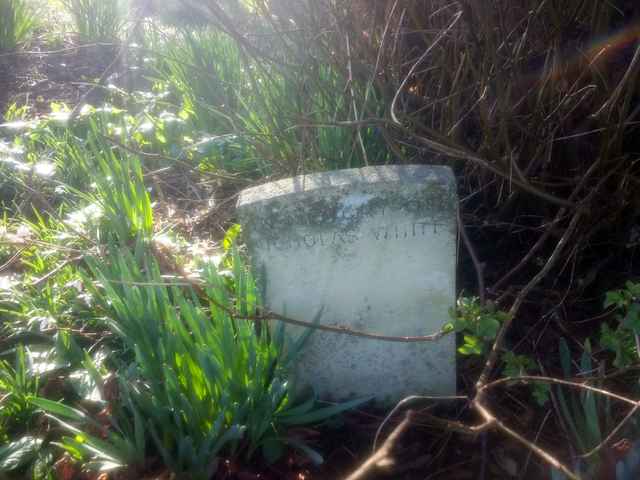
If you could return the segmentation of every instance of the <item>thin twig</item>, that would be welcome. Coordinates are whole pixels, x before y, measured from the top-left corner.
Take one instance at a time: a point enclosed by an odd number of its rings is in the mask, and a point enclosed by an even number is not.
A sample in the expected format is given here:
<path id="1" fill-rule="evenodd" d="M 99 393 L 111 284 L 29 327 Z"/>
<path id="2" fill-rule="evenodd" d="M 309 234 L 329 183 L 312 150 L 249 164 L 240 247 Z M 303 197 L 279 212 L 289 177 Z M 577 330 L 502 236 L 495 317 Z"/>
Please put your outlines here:
<path id="1" fill-rule="evenodd" d="M 382 35 L 382 36 L 378 50 L 375 65 L 365 91 L 361 114 L 364 115 L 365 110 L 369 97 L 372 88 L 379 70 L 382 57 L 391 22 L 398 4 L 398 0 L 395 0 L 387 19 Z M 357 120 L 362 120 L 362 118 L 358 118 Z"/>
<path id="2" fill-rule="evenodd" d="M 440 42 L 453 28 L 459 21 L 462 15 L 462 10 L 453 15 L 453 19 L 447 28 L 439 32 L 433 42 L 418 59 L 409 70 L 397 90 L 392 100 L 390 110 L 391 117 L 394 122 L 400 125 L 401 123 L 398 119 L 395 111 L 397 102 L 401 93 L 417 69 L 432 51 Z"/>
<path id="3" fill-rule="evenodd" d="M 395 428 L 385 441 L 381 447 L 350 475 L 344 480 L 359 480 L 363 479 L 373 471 L 375 471 L 381 463 L 388 463 L 392 461 L 391 452 L 401 436 L 409 427 L 413 419 L 413 411 L 408 411 L 405 416 L 404 420 Z"/>
<path id="4" fill-rule="evenodd" d="M 465 246 L 472 260 L 475 269 L 478 285 L 479 298 L 482 305 L 486 305 L 486 296 L 484 278 L 484 264 L 479 259 L 475 248 L 469 238 L 464 225 L 460 207 L 458 207 L 457 212 L 458 227 Z"/>
<path id="5" fill-rule="evenodd" d="M 385 426 L 396 413 L 402 408 L 406 407 L 408 403 L 412 403 L 415 401 L 426 401 L 430 400 L 434 401 L 455 400 L 468 400 L 468 397 L 464 396 L 424 396 L 414 395 L 405 398 L 398 402 L 382 421 L 377 430 L 375 435 L 372 447 L 372 451 L 375 452 L 377 448 L 377 444 L 380 436 Z"/>
<path id="6" fill-rule="evenodd" d="M 582 216 L 582 210 L 578 210 L 574 215 L 569 225 L 561 238 L 558 242 L 554 250 L 543 267 L 520 292 L 509 311 L 509 315 L 502 325 L 497 335 L 482 372 L 475 386 L 480 387 L 486 383 L 497 361 L 500 350 L 504 341 L 505 336 L 525 299 L 533 289 L 549 272 L 559 259 L 565 247 L 578 225 L 579 221 Z"/>
<path id="7" fill-rule="evenodd" d="M 490 292 L 496 292 L 516 273 L 529 262 L 538 250 L 542 247 L 553 231 L 552 226 L 556 223 L 555 219 L 547 228 L 544 233 L 540 236 L 536 242 L 529 250 L 525 256 L 512 268 L 490 288 Z"/>
<path id="8" fill-rule="evenodd" d="M 0 272 L 4 271 L 10 267 L 19 260 L 22 253 L 28 247 L 22 247 L 14 254 L 2 265 L 0 267 Z"/>
<path id="9" fill-rule="evenodd" d="M 72 46 L 56 50 L 34 51 L 29 51 L 21 50 L 13 52 L 4 53 L 0 54 L 0 58 L 4 57 L 15 56 L 26 56 L 30 55 L 39 56 L 45 56 L 50 55 L 61 54 L 74 51 L 81 49 L 85 49 L 92 48 L 99 46 L 115 46 L 119 45 L 115 43 L 101 42 Z"/>
<path id="10" fill-rule="evenodd" d="M 66 260 L 43 276 L 33 281 L 31 284 L 32 287 L 35 287 L 45 282 L 49 279 L 54 276 L 63 269 L 70 264 L 78 262 L 84 259 L 84 255 L 80 255 Z"/>
<path id="11" fill-rule="evenodd" d="M 640 405 L 640 401 L 636 401 L 627 397 L 620 395 L 598 387 L 591 386 L 586 383 L 582 383 L 575 381 L 567 380 L 551 377 L 526 375 L 515 377 L 506 377 L 498 379 L 479 387 L 479 391 L 485 392 L 498 386 L 508 384 L 522 383 L 525 384 L 531 382 L 545 383 L 566 386 L 590 391 L 622 402 L 630 405 L 634 407 Z"/>
<path id="12" fill-rule="evenodd" d="M 442 331 L 428 335 L 420 336 L 392 336 L 356 330 L 343 326 L 332 326 L 294 319 L 272 312 L 266 312 L 265 314 L 253 316 L 239 316 L 235 313 L 234 318 L 239 319 L 259 321 L 272 320 L 276 320 L 285 323 L 328 332 L 343 334 L 374 340 L 401 343 L 416 343 L 437 341 L 446 334 Z M 216 306 L 224 308 L 221 304 Z M 232 314 L 234 313 L 228 310 L 228 313 Z"/>
<path id="13" fill-rule="evenodd" d="M 570 479 L 575 480 L 581 480 L 580 475 L 576 474 L 553 456 L 535 444 L 531 442 L 517 432 L 513 430 L 493 415 L 490 410 L 477 400 L 474 404 L 475 409 L 484 417 L 487 422 L 510 437 L 517 441 L 537 455 L 547 463 L 563 473 Z"/>
<path id="14" fill-rule="evenodd" d="M 359 120 L 360 115 L 359 115 L 353 83 L 354 83 L 352 67 L 352 61 L 349 35 L 348 32 L 345 36 L 348 62 L 347 63 L 348 78 L 347 81 L 352 101 L 352 105 L 355 121 Z M 367 152 L 362 136 L 362 132 L 360 126 L 356 130 L 357 139 L 362 152 L 364 164 L 368 167 L 369 163 Z"/>
<path id="15" fill-rule="evenodd" d="M 610 443 L 613 439 L 638 411 L 640 408 L 640 402 L 630 410 L 627 414 L 618 424 L 607 436 L 604 440 L 601 441 L 598 445 L 588 452 L 584 454 L 579 455 L 580 458 L 586 459 L 594 455 L 600 451 L 604 447 Z"/>
<path id="16" fill-rule="evenodd" d="M 537 431 L 533 442 L 536 444 L 546 424 L 552 413 L 552 410 L 548 410 L 546 414 L 541 423 Z M 530 450 L 527 455 L 526 460 L 519 476 L 520 479 L 526 478 L 525 476 L 527 472 L 531 457 L 533 452 Z"/>
<path id="17" fill-rule="evenodd" d="M 551 203 L 574 209 L 576 208 L 576 204 L 541 190 L 535 187 L 529 183 L 517 178 L 512 178 L 509 173 L 503 171 L 487 160 L 473 152 L 456 145 L 450 145 L 448 141 L 439 137 L 438 132 L 431 132 L 437 141 L 418 134 L 403 127 L 397 127 L 402 129 L 414 139 L 424 144 L 428 147 L 449 157 L 461 160 L 470 161 L 495 174 L 500 176 L 524 191 L 539 197 Z"/>

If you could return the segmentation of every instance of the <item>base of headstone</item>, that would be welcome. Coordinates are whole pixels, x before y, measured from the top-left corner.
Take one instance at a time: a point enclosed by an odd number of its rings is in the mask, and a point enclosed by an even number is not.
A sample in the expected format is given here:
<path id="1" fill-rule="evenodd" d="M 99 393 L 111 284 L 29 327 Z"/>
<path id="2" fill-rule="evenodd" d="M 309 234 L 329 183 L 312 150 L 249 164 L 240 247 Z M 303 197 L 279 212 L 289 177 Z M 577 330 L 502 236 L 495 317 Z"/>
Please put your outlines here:
<path id="1" fill-rule="evenodd" d="M 455 284 L 457 229 L 456 215 L 457 203 L 455 178 L 448 166 L 413 166 L 370 167 L 299 176 L 247 189 L 241 193 L 237 206 L 253 265 L 267 309 L 296 319 L 312 321 L 322 309 L 320 323 L 391 336 L 422 336 L 438 332 L 449 319 L 448 312 L 455 302 Z M 296 365 L 295 378 L 298 385 L 311 385 L 320 398 L 336 400 L 373 396 L 381 403 L 392 402 L 411 394 L 454 395 L 456 388 L 455 335 L 447 335 L 436 341 L 413 343 L 390 342 L 316 330 L 309 339 Z M 294 337 L 302 334 L 306 327 L 287 326 L 287 331 Z"/>

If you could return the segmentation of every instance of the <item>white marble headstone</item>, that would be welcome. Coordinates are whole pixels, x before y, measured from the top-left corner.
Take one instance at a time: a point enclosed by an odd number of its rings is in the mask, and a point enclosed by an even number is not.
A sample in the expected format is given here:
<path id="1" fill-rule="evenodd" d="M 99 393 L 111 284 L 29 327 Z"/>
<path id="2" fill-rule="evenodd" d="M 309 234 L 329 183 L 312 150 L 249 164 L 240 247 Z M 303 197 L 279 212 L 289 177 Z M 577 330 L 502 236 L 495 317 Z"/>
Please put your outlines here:
<path id="1" fill-rule="evenodd" d="M 336 171 L 295 177 L 243 190 L 237 206 L 255 273 L 262 288 L 264 303 L 270 310 L 296 319 L 312 321 L 322 307 L 320 323 L 391 336 L 423 336 L 439 331 L 449 319 L 448 310 L 455 302 L 456 246 L 457 227 L 456 218 L 457 201 L 455 180 L 450 168 L 441 166 L 383 166 Z M 295 377 L 298 383 L 312 385 L 320 398 L 337 400 L 374 395 L 379 402 L 390 402 L 411 394 L 454 394 L 456 385 L 455 336 L 449 334 L 436 342 L 416 343 L 395 343 L 315 330 L 309 339 L 296 368 Z M 299 335 L 304 327 L 286 327 L 290 334 Z"/>

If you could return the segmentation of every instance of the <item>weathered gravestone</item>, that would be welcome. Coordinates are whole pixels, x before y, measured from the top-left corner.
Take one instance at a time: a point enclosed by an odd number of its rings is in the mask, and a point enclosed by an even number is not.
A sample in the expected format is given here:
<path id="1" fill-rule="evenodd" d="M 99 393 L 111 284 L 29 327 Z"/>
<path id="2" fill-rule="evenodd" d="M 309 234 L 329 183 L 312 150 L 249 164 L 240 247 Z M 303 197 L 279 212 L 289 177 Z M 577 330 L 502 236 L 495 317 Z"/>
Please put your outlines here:
<path id="1" fill-rule="evenodd" d="M 381 166 L 306 175 L 270 183 L 242 191 L 238 203 L 238 212 L 266 306 L 272 311 L 300 320 L 312 321 L 322 307 L 320 323 L 391 336 L 420 336 L 439 331 L 448 320 L 448 310 L 455 301 L 456 219 L 457 198 L 454 177 L 448 166 Z M 399 343 L 362 338 L 344 334 L 315 330 L 302 353 L 295 375 L 298 383 L 312 385 L 321 398 L 341 399 L 373 395 L 381 402 L 396 400 L 408 394 L 451 394 L 456 391 L 455 338 L 451 334 L 435 342 Z M 305 327 L 287 327 L 288 332 L 299 335 Z"/>

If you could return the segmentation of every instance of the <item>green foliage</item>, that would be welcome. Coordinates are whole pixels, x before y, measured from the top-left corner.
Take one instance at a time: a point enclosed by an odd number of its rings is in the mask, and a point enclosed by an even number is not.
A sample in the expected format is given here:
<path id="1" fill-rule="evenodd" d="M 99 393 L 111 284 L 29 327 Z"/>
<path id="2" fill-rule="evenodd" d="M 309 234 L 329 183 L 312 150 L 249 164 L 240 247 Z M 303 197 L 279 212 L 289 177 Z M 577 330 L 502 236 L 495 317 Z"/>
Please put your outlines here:
<path id="1" fill-rule="evenodd" d="M 26 40 L 36 25 L 36 18 L 28 5 L 26 0 L 0 0 L 0 52 L 9 50 L 13 50 L 22 42 Z"/>
<path id="2" fill-rule="evenodd" d="M 242 448 L 249 457 L 259 449 L 273 454 L 275 444 L 284 442 L 283 429 L 288 425 L 317 422 L 361 402 L 316 410 L 313 401 L 295 405 L 286 376 L 288 365 L 301 345 L 296 345 L 285 355 L 284 330 L 282 326 L 272 335 L 267 328 L 257 328 L 252 322 L 234 319 L 229 313 L 234 310 L 245 316 L 256 315 L 258 303 L 254 281 L 236 255 L 234 259 L 235 299 L 227 290 L 227 284 L 210 265 L 204 267 L 207 284 L 207 309 L 192 292 L 185 295 L 179 285 L 168 285 L 163 281 L 157 264 L 145 254 L 143 243 L 139 243 L 135 255 L 124 249 L 111 251 L 108 261 L 90 260 L 90 274 L 98 280 L 92 292 L 108 314 L 110 327 L 128 346 L 135 358 L 135 376 L 130 379 L 132 403 L 146 421 L 145 426 L 164 461 L 174 472 L 207 479 L 216 469 L 216 460 L 223 449 L 233 452 Z"/>
<path id="3" fill-rule="evenodd" d="M 118 38 L 119 32 L 123 22 L 123 17 L 120 9 L 118 0 L 62 0 L 65 6 L 73 18 L 77 34 L 82 42 L 114 41 Z"/>
<path id="4" fill-rule="evenodd" d="M 557 394 L 560 417 L 565 427 L 571 436 L 572 444 L 578 447 L 578 455 L 586 453 L 601 443 L 611 430 L 618 425 L 619 420 L 615 414 L 609 398 L 588 390 L 578 390 L 558 386 L 554 390 Z M 615 480 L 631 480 L 636 478 L 638 469 L 640 465 L 640 444 L 634 442 L 629 451 L 615 463 Z M 601 472 L 600 465 L 604 462 L 610 462 L 612 458 L 603 458 L 603 452 L 590 456 L 587 461 L 581 460 L 574 465 L 574 469 L 586 478 L 595 478 L 596 472 Z M 591 347 L 588 340 L 584 346 L 580 360 L 577 374 L 593 376 L 594 370 L 591 357 Z M 573 374 L 571 353 L 565 340 L 561 338 L 559 346 L 560 360 L 565 377 L 570 378 Z M 625 426 L 626 438 L 637 438 L 638 425 L 637 420 L 632 420 Z M 565 480 L 565 476 L 552 468 L 552 479 Z M 595 387 L 602 388 L 601 381 L 589 383 Z"/>
<path id="5" fill-rule="evenodd" d="M 24 120 L 28 112 L 28 108 L 26 105 L 20 106 L 15 103 L 11 103 L 7 108 L 4 114 L 4 120 L 8 122 L 16 121 L 20 120 Z"/>
<path id="6" fill-rule="evenodd" d="M 12 319 L 12 332 L 35 333 L 45 330 L 56 332 L 47 347 L 47 360 L 55 369 L 66 368 L 65 380 L 73 393 L 54 391 L 52 398 L 36 398 L 33 391 L 27 406 L 42 409 L 65 434 L 56 434 L 55 444 L 90 469 L 101 470 L 142 465 L 146 456 L 157 456 L 175 473 L 192 478 L 209 478 L 222 454 L 275 461 L 289 448 L 298 449 L 319 463 L 323 457 L 286 432 L 292 426 L 316 423 L 361 403 L 360 399 L 341 405 L 318 406 L 314 398 L 296 398 L 287 374 L 305 340 L 287 341 L 284 324 L 270 325 L 238 318 L 255 316 L 259 308 L 255 285 L 233 247 L 240 227 L 231 227 L 223 241 L 225 254 L 220 273 L 209 264 L 200 271 L 208 286 L 203 296 L 161 270 L 149 247 L 154 233 L 154 219 L 146 172 L 154 168 L 199 167 L 200 172 L 230 173 L 247 181 L 259 174 L 295 172 L 302 166 L 310 169 L 341 168 L 388 162 L 389 156 L 380 132 L 367 124 L 358 129 L 336 123 L 356 117 L 353 106 L 367 104 L 371 111 L 383 113 L 371 88 L 365 103 L 365 87 L 321 62 L 295 65 L 266 64 L 249 57 L 224 33 L 200 27 L 156 40 L 158 78 L 154 92 L 134 98 L 127 111 L 110 106 L 85 108 L 73 125 L 67 123 L 68 108 L 53 104 L 51 116 L 40 121 L 25 121 L 15 108 L 11 113 L 12 125 L 3 127 L 16 135 L 9 148 L 17 163 L 0 167 L 15 188 L 5 200 L 12 208 L 31 198 L 34 188 L 50 202 L 45 211 L 26 212 L 16 208 L 16 224 L 23 225 L 34 243 L 19 254 L 24 276 L 4 297 Z M 117 352 L 111 355 L 109 369 L 119 377 L 120 398 L 107 404 L 114 411 L 107 428 L 97 423 L 86 406 L 105 405 L 104 399 L 93 399 L 101 381 L 83 355 L 88 351 L 87 342 L 77 343 L 67 329 L 75 324 L 116 345 Z M 116 35 L 116 16 L 108 13 L 114 2 L 68 1 L 82 41 L 109 40 Z M 44 158 L 54 166 L 52 175 L 32 183 L 34 166 Z M 75 260 L 65 266 L 63 262 L 80 253 L 89 258 L 81 277 Z"/>
<path id="7" fill-rule="evenodd" d="M 144 182 L 141 163 L 138 157 L 126 151 L 119 151 L 104 140 L 105 127 L 99 117 L 88 119 L 85 134 L 87 139 L 81 139 L 66 131 L 60 136 L 49 133 L 41 139 L 51 150 L 51 154 L 68 182 L 65 187 L 82 200 L 82 207 L 70 212 L 65 222 L 68 228 L 104 243 L 113 240 L 124 243 L 139 236 L 149 239 L 153 232 L 153 215 L 150 196 Z M 90 182 L 92 189 L 87 192 L 86 184 Z"/>
<path id="8" fill-rule="evenodd" d="M 74 436 L 62 436 L 59 446 L 76 459 L 84 462 L 85 468 L 104 472 L 125 467 L 138 467 L 144 464 L 145 460 L 146 446 L 145 429 L 142 418 L 135 409 L 130 410 L 132 419 L 121 411 L 109 419 L 110 424 L 108 429 L 103 425 L 94 420 L 85 413 L 60 402 L 56 402 L 43 398 L 33 398 L 32 403 L 44 411 L 61 426 Z M 93 435 L 86 432 L 90 429 L 97 432 L 102 432 L 101 436 Z"/>
<path id="9" fill-rule="evenodd" d="M 26 435 L 18 439 L 0 447 L 0 474 L 5 473 L 14 472 L 21 469 L 30 463 L 36 458 L 42 444 L 42 439 L 30 435 Z"/>
<path id="10" fill-rule="evenodd" d="M 502 323 L 509 317 L 507 313 L 496 309 L 494 305 L 481 305 L 478 297 L 460 297 L 457 302 L 455 309 L 450 312 L 453 322 L 445 326 L 445 330 L 463 334 L 463 339 L 464 343 L 458 348 L 458 352 L 464 355 L 483 355 L 492 344 Z"/>
<path id="11" fill-rule="evenodd" d="M 618 324 L 613 328 L 603 322 L 601 329 L 600 342 L 602 346 L 615 354 L 614 367 L 624 367 L 630 365 L 640 354 L 638 350 L 640 330 L 640 283 L 629 282 L 625 283 L 626 288 L 607 292 L 604 304 L 605 308 L 613 307 Z"/>
<path id="12" fill-rule="evenodd" d="M 19 346 L 16 350 L 16 359 L 13 367 L 6 361 L 0 359 L 0 441 L 6 440 L 6 435 L 14 434 L 18 431 L 27 431 L 31 425 L 33 414 L 35 410 L 30 399 L 38 393 L 38 376 L 29 371 L 27 352 L 23 346 Z"/>
<path id="13" fill-rule="evenodd" d="M 444 326 L 444 332 L 450 332 L 463 333 L 463 344 L 458 347 L 458 353 L 467 356 L 476 355 L 481 356 L 486 354 L 493 344 L 500 327 L 508 318 L 508 313 L 498 310 L 491 304 L 482 306 L 478 297 L 460 297 L 457 302 L 456 307 L 449 312 L 454 321 Z M 538 366 L 531 357 L 524 355 L 519 355 L 507 349 L 500 358 L 503 363 L 503 375 L 515 378 L 525 375 L 532 375 L 538 373 Z M 548 402 L 549 386 L 541 383 L 532 383 L 530 387 L 534 400 L 541 406 Z"/>
<path id="14" fill-rule="evenodd" d="M 510 351 L 506 351 L 501 357 L 504 364 L 503 373 L 506 377 L 511 377 L 515 378 L 527 375 L 534 375 L 540 372 L 535 361 L 530 357 L 526 355 L 518 355 Z M 532 382 L 531 387 L 531 391 L 534 399 L 538 405 L 543 406 L 549 400 L 550 386 L 546 383 Z"/>
<path id="15" fill-rule="evenodd" d="M 586 453 L 603 441 L 607 432 L 616 425 L 612 411 L 609 397 L 602 396 L 592 391 L 584 389 L 575 390 L 566 387 L 558 386 L 555 390 L 559 407 L 559 413 L 567 431 L 571 436 L 572 444 L 577 446 L 580 454 Z M 571 354 L 566 341 L 562 338 L 559 344 L 560 361 L 564 375 L 568 379 L 578 375 L 593 375 L 596 370 L 592 364 L 591 353 L 591 347 L 589 341 L 585 342 L 579 365 L 579 370 L 574 373 Z M 597 469 L 601 460 L 600 456 L 595 455 L 588 464 L 581 466 L 589 479 Z M 589 384 L 595 387 L 601 386 L 599 382 Z"/>
<path id="16" fill-rule="evenodd" d="M 240 224 L 235 224 L 228 228 L 223 239 L 223 248 L 225 253 L 229 253 L 232 252 L 232 248 L 236 245 L 236 241 L 238 237 L 241 233 L 242 229 Z"/>
<path id="17" fill-rule="evenodd" d="M 178 101 L 182 116 L 198 130 L 209 133 L 194 145 L 204 158 L 203 167 L 247 174 L 268 174 L 273 171 L 296 172 L 303 161 L 311 170 L 355 167 L 370 164 L 386 163 L 390 158 L 381 134 L 375 127 L 364 126 L 359 130 L 334 123 L 354 116 L 347 88 L 348 81 L 327 65 L 310 63 L 300 66 L 261 62 L 249 56 L 226 34 L 211 28 L 200 27 L 183 31 L 173 37 L 151 40 L 161 54 L 156 63 L 159 90 L 168 89 Z M 365 89 L 354 81 L 349 88 L 364 103 Z M 367 96 L 367 104 L 381 111 L 374 94 Z"/>

